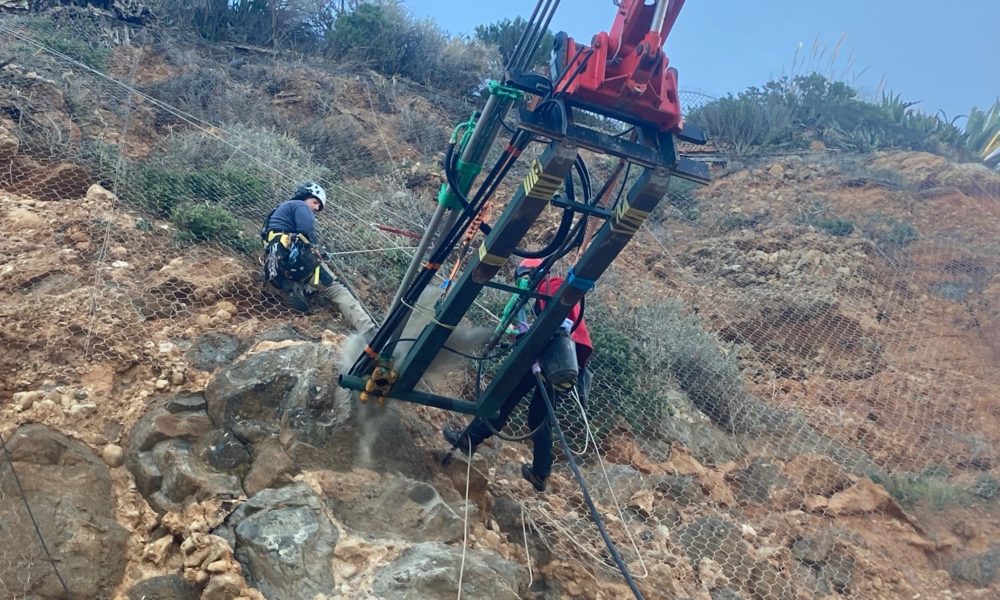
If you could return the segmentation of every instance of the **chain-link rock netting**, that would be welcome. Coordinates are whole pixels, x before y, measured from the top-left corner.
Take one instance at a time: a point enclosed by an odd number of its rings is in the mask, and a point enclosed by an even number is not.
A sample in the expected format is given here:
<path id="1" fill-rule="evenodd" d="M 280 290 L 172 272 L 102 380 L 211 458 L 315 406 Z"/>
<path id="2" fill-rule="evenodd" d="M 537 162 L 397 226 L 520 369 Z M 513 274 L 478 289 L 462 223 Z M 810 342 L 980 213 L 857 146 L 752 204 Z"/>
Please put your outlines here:
<path id="1" fill-rule="evenodd" d="M 882 538 L 908 536 L 915 548 L 936 546 L 914 511 L 958 509 L 975 519 L 996 494 L 999 305 L 1000 176 L 925 154 L 781 157 L 725 172 L 725 153 L 684 147 L 694 157 L 718 165 L 718 180 L 704 189 L 679 181 L 591 296 L 586 316 L 595 342 L 592 390 L 585 410 L 570 394 L 556 404 L 561 426 L 611 535 L 647 597 L 679 597 L 691 581 L 712 598 L 878 597 L 883 566 L 899 560 Z M 374 314 L 382 315 L 434 206 L 430 199 L 441 178 L 433 159 L 457 113 L 476 107 L 397 90 L 397 82 L 251 56 L 213 65 L 151 42 L 114 47 L 123 35 L 106 31 L 100 46 L 60 47 L 57 26 L 5 20 L 0 50 L 12 59 L 0 72 L 0 177 L 5 243 L 0 255 L 2 375 L 6 395 L 31 388 L 60 370 L 98 361 L 128 367 L 145 349 L 151 331 L 188 332 L 286 315 L 281 299 L 260 287 L 258 227 L 269 211 L 306 179 L 322 183 L 332 199 L 319 218 L 324 249 Z M 518 496 L 533 555 L 549 552 L 566 567 L 613 582 L 614 568 L 560 451 L 547 494 Z M 480 456 L 501 481 L 517 481 L 516 460 L 527 456 L 523 445 L 492 441 Z M 507 297 L 490 290 L 469 318 L 491 328 Z M 470 363 L 464 381 L 441 393 L 474 393 L 476 363 Z M 183 366 L 163 364 L 163 389 L 184 381 Z M 332 312 L 315 311 L 316 328 L 346 329 Z M 518 412 L 504 434 L 526 436 L 526 415 Z M 681 98 L 690 108 L 711 99 L 695 93 Z M 596 158 L 595 181 L 610 170 Z"/>

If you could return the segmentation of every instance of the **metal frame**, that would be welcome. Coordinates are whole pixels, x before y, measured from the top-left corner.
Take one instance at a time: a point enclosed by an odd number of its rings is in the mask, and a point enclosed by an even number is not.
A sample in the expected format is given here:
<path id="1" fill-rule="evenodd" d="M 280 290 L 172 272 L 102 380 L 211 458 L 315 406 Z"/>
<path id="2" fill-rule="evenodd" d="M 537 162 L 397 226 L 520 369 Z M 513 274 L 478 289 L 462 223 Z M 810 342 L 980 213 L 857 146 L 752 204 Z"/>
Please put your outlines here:
<path id="1" fill-rule="evenodd" d="M 665 194 L 671 174 L 707 180 L 707 167 L 681 175 L 672 136 L 647 127 L 632 141 L 573 124 L 570 108 L 563 106 L 561 111 L 521 111 L 521 127 L 552 140 L 541 158 L 533 164 L 528 175 L 470 263 L 436 312 L 435 320 L 426 326 L 397 367 L 397 377 L 388 395 L 393 398 L 467 414 L 490 416 L 496 413 L 517 382 L 536 360 L 573 306 L 579 302 L 617 257 Z M 492 280 L 541 213 L 572 168 L 580 147 L 626 159 L 646 168 L 624 199 L 612 210 L 591 210 L 594 216 L 606 220 L 572 270 L 572 274 L 547 302 L 545 308 L 519 343 L 517 351 L 508 356 L 478 402 L 454 399 L 414 390 L 454 328 L 459 323 L 483 288 L 490 287 L 525 293 Z M 357 390 L 364 389 L 366 378 L 344 374 L 340 379 L 341 386 Z M 540 296 L 535 292 L 527 292 L 532 297 Z"/>

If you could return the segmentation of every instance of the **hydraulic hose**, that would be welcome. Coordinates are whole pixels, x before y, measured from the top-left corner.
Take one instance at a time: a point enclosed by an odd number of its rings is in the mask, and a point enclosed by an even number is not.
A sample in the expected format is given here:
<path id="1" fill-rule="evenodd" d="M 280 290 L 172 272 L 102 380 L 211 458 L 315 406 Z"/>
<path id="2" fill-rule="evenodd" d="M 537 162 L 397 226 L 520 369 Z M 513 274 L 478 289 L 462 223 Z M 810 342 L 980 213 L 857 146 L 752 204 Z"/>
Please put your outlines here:
<path id="1" fill-rule="evenodd" d="M 542 258 L 551 254 L 563 245 L 569 233 L 573 220 L 574 212 L 570 209 L 565 209 L 556 233 L 552 240 L 542 249 L 535 251 L 528 250 L 520 247 L 515 248 L 512 253 L 521 258 Z"/>

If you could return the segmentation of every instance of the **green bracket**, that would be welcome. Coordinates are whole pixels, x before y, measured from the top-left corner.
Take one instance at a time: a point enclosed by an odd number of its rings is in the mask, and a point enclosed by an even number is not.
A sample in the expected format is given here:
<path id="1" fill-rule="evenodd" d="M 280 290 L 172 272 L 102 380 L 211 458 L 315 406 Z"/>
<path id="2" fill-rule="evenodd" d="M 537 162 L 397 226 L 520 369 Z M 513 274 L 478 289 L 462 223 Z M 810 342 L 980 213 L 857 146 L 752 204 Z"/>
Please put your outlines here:
<path id="1" fill-rule="evenodd" d="M 489 80 L 487 84 L 487 88 L 490 94 L 514 101 L 520 101 L 524 99 L 525 94 L 520 89 L 505 85 L 495 80 Z"/>
<path id="2" fill-rule="evenodd" d="M 466 163 L 462 160 L 458 160 L 456 165 L 458 184 L 464 194 L 471 188 L 472 183 L 482 169 L 482 165 L 471 163 Z M 438 196 L 438 202 L 447 208 L 452 210 L 461 208 L 461 204 L 448 183 L 444 181 Z"/>

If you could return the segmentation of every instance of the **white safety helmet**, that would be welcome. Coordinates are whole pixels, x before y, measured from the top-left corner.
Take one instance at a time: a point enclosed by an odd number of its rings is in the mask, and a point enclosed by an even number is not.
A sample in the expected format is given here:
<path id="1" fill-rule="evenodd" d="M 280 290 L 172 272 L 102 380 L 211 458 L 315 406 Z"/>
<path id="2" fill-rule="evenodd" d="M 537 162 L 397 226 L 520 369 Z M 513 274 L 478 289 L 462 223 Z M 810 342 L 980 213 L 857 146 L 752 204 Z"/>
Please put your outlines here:
<path id="1" fill-rule="evenodd" d="M 299 187 L 292 199 L 304 200 L 310 197 L 314 197 L 320 202 L 320 210 L 324 209 L 327 199 L 326 192 L 321 186 L 314 182 L 308 182 Z"/>

